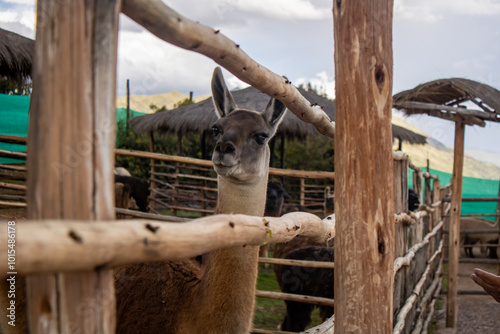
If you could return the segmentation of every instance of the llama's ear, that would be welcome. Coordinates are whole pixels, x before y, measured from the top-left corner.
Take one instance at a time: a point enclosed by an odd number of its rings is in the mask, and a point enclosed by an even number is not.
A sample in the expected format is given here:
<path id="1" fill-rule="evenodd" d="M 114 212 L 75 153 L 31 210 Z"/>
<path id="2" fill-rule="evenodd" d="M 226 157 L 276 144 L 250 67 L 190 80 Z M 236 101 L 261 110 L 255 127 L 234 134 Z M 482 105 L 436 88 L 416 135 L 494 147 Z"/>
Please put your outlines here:
<path id="1" fill-rule="evenodd" d="M 272 97 L 264 111 L 262 112 L 264 116 L 271 126 L 276 129 L 284 118 L 286 111 L 287 110 L 285 105 L 280 101 Z"/>
<path id="2" fill-rule="evenodd" d="M 236 104 L 226 85 L 223 77 L 222 72 L 220 67 L 216 67 L 214 71 L 211 84 L 213 101 L 218 119 L 226 116 L 230 113 L 237 108 Z"/>

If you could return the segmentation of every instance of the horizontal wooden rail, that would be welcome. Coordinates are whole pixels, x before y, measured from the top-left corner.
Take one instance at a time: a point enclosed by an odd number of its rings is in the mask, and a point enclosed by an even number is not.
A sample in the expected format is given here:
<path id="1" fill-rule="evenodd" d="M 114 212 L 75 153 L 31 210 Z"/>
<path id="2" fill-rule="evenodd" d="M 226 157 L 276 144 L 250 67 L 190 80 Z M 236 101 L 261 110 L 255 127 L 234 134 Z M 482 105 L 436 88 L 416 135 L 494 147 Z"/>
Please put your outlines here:
<path id="1" fill-rule="evenodd" d="M 191 219 L 173 216 L 169 216 L 156 214 L 147 213 L 139 211 L 131 210 L 120 208 L 115 208 L 115 212 L 118 214 L 126 215 L 138 218 L 150 219 L 153 220 L 171 222 L 186 222 L 191 220 Z"/>
<path id="2" fill-rule="evenodd" d="M 496 228 L 492 228 L 490 229 L 468 229 L 460 230 L 460 234 L 485 234 L 496 233 L 500 233 L 500 229 Z M 443 230 L 444 235 L 445 234 L 449 234 L 449 230 Z"/>
<path id="3" fill-rule="evenodd" d="M 18 184 L 8 183 L 4 182 L 0 182 L 0 188 L 4 188 L 16 190 L 20 190 L 25 191 L 27 190 L 27 186 Z"/>
<path id="4" fill-rule="evenodd" d="M 0 169 L 4 169 L 18 171 L 23 172 L 27 171 L 27 168 L 24 166 L 12 165 L 0 164 Z"/>
<path id="5" fill-rule="evenodd" d="M 499 264 L 500 262 L 500 260 L 499 259 L 481 258 L 459 258 L 459 263 L 478 263 L 495 264 Z M 449 261 L 449 259 L 447 258 L 443 260 L 445 261 L 443 262 L 448 263 Z"/>
<path id="6" fill-rule="evenodd" d="M 16 152 L 4 150 L 0 150 L 0 157 L 13 159 L 20 160 L 26 160 L 27 156 L 27 154 L 23 152 Z"/>
<path id="7" fill-rule="evenodd" d="M 274 292 L 268 291 L 256 290 L 256 297 L 276 299 L 300 302 L 318 305 L 329 306 L 334 307 L 334 299 L 329 299 L 329 298 L 309 296 L 292 294 L 288 293 Z"/>
<path id="8" fill-rule="evenodd" d="M 314 241 L 322 243 L 334 237 L 335 230 L 334 221 L 328 218 L 322 220 L 314 215 L 302 212 L 293 212 L 280 217 L 258 217 L 242 215 L 219 215 L 201 218 L 184 223 L 151 222 L 150 220 L 121 220 L 113 222 L 87 222 L 49 220 L 28 222 L 16 222 L 16 272 L 24 274 L 44 273 L 60 271 L 94 270 L 95 269 L 144 262 L 187 259 L 221 248 L 250 245 L 258 246 L 264 243 L 277 243 L 286 242 L 300 235 L 310 238 Z M 0 229 L 0 253 L 7 254 L 8 237 L 7 229 Z M 0 263 L 0 276 L 9 272 L 6 260 Z"/>
<path id="9" fill-rule="evenodd" d="M 27 140 L 27 138 L 25 137 L 9 135 L 0 135 L 0 142 L 6 143 L 25 144 L 26 144 Z"/>
<path id="10" fill-rule="evenodd" d="M 23 202 L 19 202 L 5 201 L 0 200 L 0 206 L 13 207 L 27 207 L 27 204 Z"/>
<path id="11" fill-rule="evenodd" d="M 500 202 L 500 197 L 463 197 L 462 200 L 462 202 Z M 451 198 L 447 197 L 446 197 L 441 200 L 444 202 L 451 202 Z"/>
<path id="12" fill-rule="evenodd" d="M 319 268 L 334 269 L 334 262 L 318 261 L 297 260 L 293 259 L 268 258 L 263 257 L 259 257 L 259 262 L 262 263 L 277 264 L 282 265 L 293 266 L 308 267 L 315 268 Z"/>
<path id="13" fill-rule="evenodd" d="M 297 334 L 297 332 L 293 332 L 276 330 L 272 330 L 258 329 L 255 328 L 250 331 L 251 334 Z"/>
<path id="14" fill-rule="evenodd" d="M 167 155 L 156 153 L 122 149 L 115 149 L 115 153 L 119 155 L 133 156 L 150 159 L 183 163 L 207 167 L 213 167 L 212 161 L 200 159 L 176 156 Z M 335 176 L 335 172 L 321 172 L 313 171 L 291 170 L 286 169 L 270 168 L 269 171 L 269 175 L 276 176 L 284 176 L 309 179 L 323 179 L 334 180 Z"/>

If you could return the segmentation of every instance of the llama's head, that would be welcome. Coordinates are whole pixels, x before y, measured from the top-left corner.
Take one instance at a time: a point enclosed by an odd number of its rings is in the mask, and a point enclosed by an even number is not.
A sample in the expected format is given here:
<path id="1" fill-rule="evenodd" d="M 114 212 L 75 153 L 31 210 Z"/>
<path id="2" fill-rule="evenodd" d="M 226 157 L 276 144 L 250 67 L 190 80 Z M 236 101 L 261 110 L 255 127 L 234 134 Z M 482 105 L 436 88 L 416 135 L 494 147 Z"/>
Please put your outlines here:
<path id="1" fill-rule="evenodd" d="M 218 119 L 212 127 L 216 143 L 212 158 L 216 172 L 221 176 L 228 177 L 234 180 L 246 182 L 263 176 L 267 171 L 269 160 L 269 153 L 268 142 L 274 135 L 285 114 L 286 108 L 279 100 L 272 98 L 263 112 L 238 108 L 225 84 L 221 69 L 217 67 L 214 71 L 212 82 L 212 92 L 215 109 Z"/>

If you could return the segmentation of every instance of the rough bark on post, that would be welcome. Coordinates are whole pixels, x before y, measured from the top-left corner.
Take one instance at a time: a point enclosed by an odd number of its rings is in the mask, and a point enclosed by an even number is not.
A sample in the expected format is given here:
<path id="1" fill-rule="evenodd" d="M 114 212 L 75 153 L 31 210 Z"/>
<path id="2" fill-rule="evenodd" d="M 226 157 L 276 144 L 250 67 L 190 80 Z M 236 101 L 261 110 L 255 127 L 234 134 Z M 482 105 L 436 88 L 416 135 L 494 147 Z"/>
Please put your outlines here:
<path id="1" fill-rule="evenodd" d="M 335 291 L 336 303 L 341 306 L 335 310 L 335 331 L 341 333 L 391 333 L 393 322 L 394 215 L 391 113 L 392 101 L 392 22 L 393 0 L 371 0 L 362 2 L 336 1 L 334 7 L 335 64 L 336 82 L 336 129 L 335 133 L 336 153 L 335 160 L 336 182 L 336 250 Z"/>
<path id="2" fill-rule="evenodd" d="M 449 229 L 449 251 L 447 305 L 446 322 L 446 327 L 451 327 L 456 328 L 458 307 L 457 302 L 458 280 L 458 274 L 460 243 L 460 218 L 461 212 L 462 190 L 463 163 L 464 153 L 464 146 L 465 124 L 461 122 L 456 122 L 455 129 L 454 156 L 452 180 L 452 192 L 450 216 Z"/>
<path id="3" fill-rule="evenodd" d="M 37 3 L 37 39 L 34 63 L 33 84 L 28 144 L 30 153 L 28 157 L 28 218 L 37 220 L 58 219 L 114 220 L 114 180 L 113 176 L 115 127 L 116 53 L 118 26 L 119 0 L 86 2 L 72 0 L 62 2 L 55 0 L 44 0 Z M 30 333 L 112 333 L 115 329 L 115 297 L 113 276 L 111 270 L 96 270 L 87 272 L 63 273 L 31 276 L 27 278 L 28 315 Z"/>

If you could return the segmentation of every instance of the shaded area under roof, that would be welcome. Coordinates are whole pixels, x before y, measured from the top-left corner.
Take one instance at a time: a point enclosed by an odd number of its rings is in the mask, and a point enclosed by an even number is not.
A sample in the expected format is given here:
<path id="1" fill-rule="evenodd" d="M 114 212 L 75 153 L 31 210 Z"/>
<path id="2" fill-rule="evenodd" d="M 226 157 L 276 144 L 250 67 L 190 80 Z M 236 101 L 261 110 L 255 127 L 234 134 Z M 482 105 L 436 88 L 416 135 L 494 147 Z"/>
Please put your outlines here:
<path id="1" fill-rule="evenodd" d="M 156 132 L 162 134 L 173 134 L 177 135 L 181 134 L 194 133 L 200 134 L 206 131 L 210 131 L 212 124 L 217 120 L 214 110 L 212 99 L 210 98 L 203 101 L 171 110 L 164 111 L 153 114 L 136 117 L 130 120 L 129 123 L 136 132 L 143 133 Z M 291 112 L 287 112 L 286 116 L 280 125 L 279 132 L 283 133 L 286 138 L 302 140 L 310 136 L 322 136 L 313 125 L 303 122 Z M 231 92 L 238 107 L 247 109 L 262 110 L 266 107 L 270 97 L 252 86 L 247 88 Z M 310 102 L 323 107 L 323 109 L 333 121 L 335 118 L 335 102 L 312 92 L 299 88 L 300 93 Z M 393 137 L 414 144 L 425 144 L 426 137 L 415 133 L 399 126 L 393 125 Z"/>
<path id="2" fill-rule="evenodd" d="M 404 91 L 393 96 L 393 104 L 394 108 L 400 109 L 407 114 L 423 113 L 442 118 L 456 121 L 458 116 L 468 124 L 473 124 L 484 125 L 484 121 L 493 121 L 500 122 L 500 91 L 488 85 L 471 80 L 462 78 L 452 78 L 448 79 L 439 79 L 422 84 L 412 89 Z M 464 108 L 463 104 L 470 101 L 476 105 L 478 109 L 468 109 Z"/>
<path id="3" fill-rule="evenodd" d="M 20 82 L 31 76 L 32 64 L 33 57 L 34 55 L 35 41 L 12 32 L 0 28 L 0 76 L 5 76 L 14 81 Z"/>

